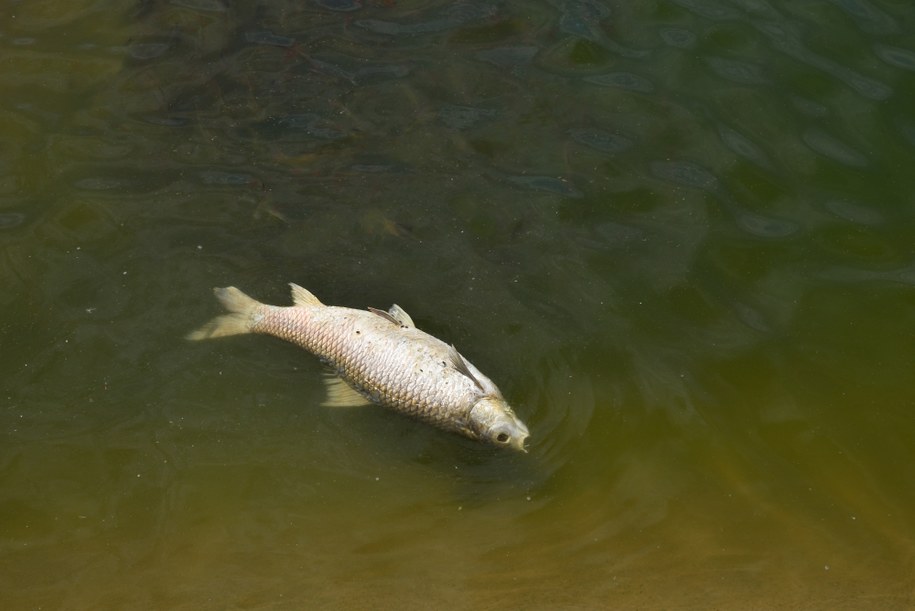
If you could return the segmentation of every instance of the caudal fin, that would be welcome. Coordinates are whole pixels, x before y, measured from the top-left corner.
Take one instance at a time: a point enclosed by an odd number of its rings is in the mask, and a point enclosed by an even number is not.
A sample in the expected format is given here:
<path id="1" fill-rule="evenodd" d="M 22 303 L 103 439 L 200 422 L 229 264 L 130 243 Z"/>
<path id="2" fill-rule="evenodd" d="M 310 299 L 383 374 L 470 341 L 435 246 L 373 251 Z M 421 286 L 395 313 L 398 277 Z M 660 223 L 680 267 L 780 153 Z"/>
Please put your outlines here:
<path id="1" fill-rule="evenodd" d="M 215 288 L 214 293 L 222 305 L 229 313 L 215 318 L 185 337 L 190 340 L 198 340 L 250 333 L 257 311 L 262 304 L 244 293 L 235 287 L 228 287 L 224 288 Z"/>

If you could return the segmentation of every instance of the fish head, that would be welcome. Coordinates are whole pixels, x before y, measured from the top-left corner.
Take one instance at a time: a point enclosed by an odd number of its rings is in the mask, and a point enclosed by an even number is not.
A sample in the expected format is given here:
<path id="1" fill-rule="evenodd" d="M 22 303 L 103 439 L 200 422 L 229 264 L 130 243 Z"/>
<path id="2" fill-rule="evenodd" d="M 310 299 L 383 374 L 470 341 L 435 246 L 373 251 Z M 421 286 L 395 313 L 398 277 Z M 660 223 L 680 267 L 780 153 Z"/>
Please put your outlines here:
<path id="1" fill-rule="evenodd" d="M 502 398 L 491 396 L 484 396 L 474 404 L 470 412 L 471 427 L 478 438 L 498 446 L 510 447 L 525 452 L 527 451 L 524 446 L 525 441 L 529 436 L 528 428 L 514 413 L 508 404 Z"/>

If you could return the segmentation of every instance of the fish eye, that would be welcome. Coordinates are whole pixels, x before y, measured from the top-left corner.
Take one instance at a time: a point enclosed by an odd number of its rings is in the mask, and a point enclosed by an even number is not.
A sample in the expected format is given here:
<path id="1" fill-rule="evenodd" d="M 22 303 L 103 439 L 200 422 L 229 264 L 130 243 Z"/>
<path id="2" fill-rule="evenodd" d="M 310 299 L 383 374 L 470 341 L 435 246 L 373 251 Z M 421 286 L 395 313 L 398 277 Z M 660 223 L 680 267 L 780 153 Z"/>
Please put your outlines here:
<path id="1" fill-rule="evenodd" d="M 497 435 L 496 440 L 500 443 L 507 443 L 509 439 L 509 435 L 503 432 L 502 432 Z"/>

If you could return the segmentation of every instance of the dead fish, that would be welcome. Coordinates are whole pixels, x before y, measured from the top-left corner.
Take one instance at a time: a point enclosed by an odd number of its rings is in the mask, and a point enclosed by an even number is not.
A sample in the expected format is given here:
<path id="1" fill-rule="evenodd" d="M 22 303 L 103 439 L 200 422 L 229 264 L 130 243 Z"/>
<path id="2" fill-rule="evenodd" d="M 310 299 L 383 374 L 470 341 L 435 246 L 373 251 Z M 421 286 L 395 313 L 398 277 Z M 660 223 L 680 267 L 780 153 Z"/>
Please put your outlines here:
<path id="1" fill-rule="evenodd" d="M 328 378 L 328 405 L 340 406 L 373 403 L 387 407 L 445 430 L 458 433 L 475 440 L 525 451 L 524 444 L 529 435 L 528 429 L 514 413 L 494 383 L 450 345 L 416 328 L 410 316 L 396 304 L 387 311 L 370 308 L 364 310 L 324 305 L 310 291 L 291 283 L 294 306 L 284 307 L 261 303 L 234 287 L 214 288 L 215 295 L 229 313 L 218 317 L 188 335 L 188 339 L 195 340 L 251 333 L 271 335 L 295 344 L 316 356 L 334 371 Z"/>

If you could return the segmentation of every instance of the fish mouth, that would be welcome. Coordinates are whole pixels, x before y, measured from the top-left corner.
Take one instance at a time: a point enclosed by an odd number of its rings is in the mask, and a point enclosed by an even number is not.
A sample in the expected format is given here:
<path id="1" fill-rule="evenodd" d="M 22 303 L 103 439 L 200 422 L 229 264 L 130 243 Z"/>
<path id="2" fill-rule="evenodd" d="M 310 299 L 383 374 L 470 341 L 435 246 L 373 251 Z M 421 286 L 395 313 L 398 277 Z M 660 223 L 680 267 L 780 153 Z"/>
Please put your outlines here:
<path id="1" fill-rule="evenodd" d="M 524 453 L 528 452 L 525 446 L 525 442 L 529 437 L 529 432 L 526 426 L 512 414 L 512 422 L 510 426 L 510 437 L 508 445 L 514 449 Z"/>
<path id="2" fill-rule="evenodd" d="M 528 451 L 524 444 L 529 437 L 529 433 L 526 427 L 519 421 L 515 420 L 510 427 L 508 438 L 506 445 L 520 452 L 527 453 Z"/>
<path id="3" fill-rule="evenodd" d="M 527 430 L 512 423 L 509 425 L 502 424 L 492 428 L 483 437 L 495 445 L 503 447 L 508 447 L 526 453 L 525 443 L 529 436 Z"/>

